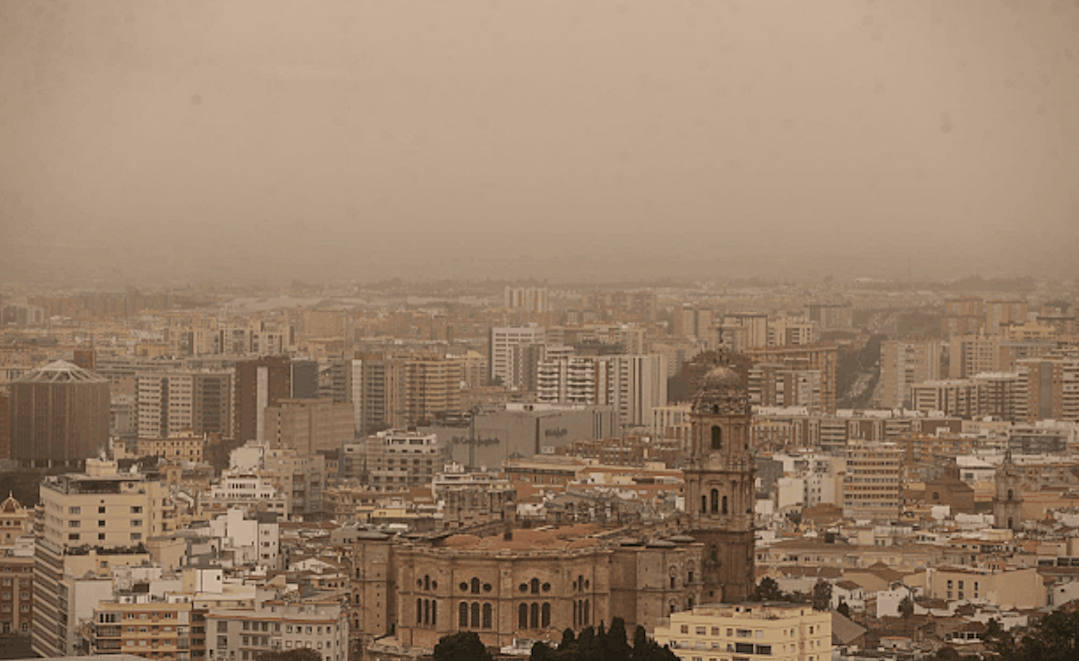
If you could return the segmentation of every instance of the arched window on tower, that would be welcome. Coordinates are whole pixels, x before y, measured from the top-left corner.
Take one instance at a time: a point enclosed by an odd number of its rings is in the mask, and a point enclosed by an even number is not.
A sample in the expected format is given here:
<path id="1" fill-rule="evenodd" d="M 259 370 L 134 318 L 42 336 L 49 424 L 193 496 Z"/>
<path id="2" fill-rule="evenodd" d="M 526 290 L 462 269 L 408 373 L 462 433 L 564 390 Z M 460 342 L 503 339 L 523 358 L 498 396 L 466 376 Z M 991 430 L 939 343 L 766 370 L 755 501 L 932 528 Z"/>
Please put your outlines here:
<path id="1" fill-rule="evenodd" d="M 422 624 L 422 600 L 417 598 L 416 603 L 416 624 Z"/>
<path id="2" fill-rule="evenodd" d="M 470 592 L 477 595 L 480 591 L 480 582 L 478 578 L 475 577 L 471 579 L 470 586 Z"/>
<path id="3" fill-rule="evenodd" d="M 528 607 L 526 603 L 521 603 L 518 608 L 518 629 L 528 629 Z"/>
<path id="4" fill-rule="evenodd" d="M 701 498 L 700 513 L 707 513 L 707 496 L 702 493 Z"/>
<path id="5" fill-rule="evenodd" d="M 543 602 L 541 609 L 541 625 L 544 627 L 549 627 L 551 622 L 551 606 L 549 602 Z"/>
<path id="6" fill-rule="evenodd" d="M 458 627 L 463 630 L 468 628 L 469 610 L 467 602 L 461 601 L 459 607 L 459 622 Z"/>
<path id="7" fill-rule="evenodd" d="M 1007 500 L 1011 501 L 1012 500 L 1014 499 L 1014 490 L 1012 489 L 1008 489 L 1007 494 Z"/>
<path id="8" fill-rule="evenodd" d="M 534 602 L 530 607 L 530 624 L 531 628 L 535 629 L 539 628 L 539 604 Z"/>
<path id="9" fill-rule="evenodd" d="M 492 605 L 489 603 L 484 603 L 482 609 L 482 625 L 484 629 L 488 629 L 492 628 Z"/>
<path id="10" fill-rule="evenodd" d="M 437 625 L 437 600 L 430 600 L 430 624 L 433 626 Z"/>
<path id="11" fill-rule="evenodd" d="M 711 450 L 721 450 L 722 446 L 722 431 L 721 427 L 717 425 L 713 425 L 711 428 Z"/>
<path id="12" fill-rule="evenodd" d="M 712 489 L 710 493 L 711 513 L 718 513 L 719 503 L 719 494 L 717 489 Z"/>
<path id="13" fill-rule="evenodd" d="M 530 580 L 530 592 L 533 594 L 538 594 L 540 589 L 540 583 L 537 577 Z"/>
<path id="14" fill-rule="evenodd" d="M 729 514 L 728 505 L 728 498 L 725 494 L 722 498 L 722 514 Z"/>

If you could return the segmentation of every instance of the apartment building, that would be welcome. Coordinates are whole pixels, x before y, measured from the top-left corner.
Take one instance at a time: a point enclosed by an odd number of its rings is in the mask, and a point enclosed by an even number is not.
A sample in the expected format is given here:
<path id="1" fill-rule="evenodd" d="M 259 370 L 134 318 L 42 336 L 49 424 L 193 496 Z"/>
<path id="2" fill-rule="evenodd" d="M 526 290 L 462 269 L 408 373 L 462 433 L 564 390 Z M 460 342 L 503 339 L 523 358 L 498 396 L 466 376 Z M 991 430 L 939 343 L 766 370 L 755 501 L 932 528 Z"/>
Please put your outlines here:
<path id="1" fill-rule="evenodd" d="M 747 349 L 746 354 L 755 364 L 772 365 L 774 370 L 796 370 L 801 371 L 814 370 L 819 372 L 820 409 L 824 412 L 834 413 L 836 409 L 836 373 L 838 361 L 838 348 L 833 345 L 808 345 L 798 346 L 754 348 Z"/>
<path id="2" fill-rule="evenodd" d="M 352 399 L 355 435 L 362 436 L 391 427 L 399 427 L 405 423 L 405 395 L 406 383 L 404 361 L 396 358 L 374 354 L 363 354 L 351 361 L 352 382 Z"/>
<path id="3" fill-rule="evenodd" d="M 518 287 L 506 286 L 504 292 L 504 307 L 513 310 L 518 310 L 529 313 L 544 313 L 549 311 L 549 290 L 545 287 Z"/>
<path id="4" fill-rule="evenodd" d="M 117 654 L 129 654 L 148 659 L 167 659 L 173 661 L 189 661 L 203 658 L 205 653 L 204 637 L 198 638 L 203 644 L 195 644 L 193 640 L 193 605 L 191 601 L 181 598 L 169 601 L 155 600 L 149 593 L 130 593 L 118 595 L 116 601 L 101 601 L 94 610 L 90 640 L 91 652 L 96 655 Z"/>
<path id="5" fill-rule="evenodd" d="M 540 362 L 538 373 L 537 401 L 547 403 L 570 404 L 609 404 L 618 412 L 620 426 L 625 427 L 651 426 L 652 422 L 652 410 L 667 403 L 667 378 L 666 357 L 661 354 L 646 354 L 630 355 L 618 355 L 567 357 Z"/>
<path id="6" fill-rule="evenodd" d="M 222 661 L 251 661 L 261 653 L 306 649 L 315 651 L 326 661 L 348 661 L 349 624 L 346 612 L 339 603 L 289 603 L 281 601 L 266 601 L 259 608 L 245 609 L 212 609 L 206 616 L 207 645 L 208 659 Z"/>
<path id="7" fill-rule="evenodd" d="M 343 441 L 354 437 L 353 410 L 351 404 L 335 402 L 331 399 L 279 399 L 276 403 L 265 408 L 263 414 L 263 440 L 275 447 L 290 448 L 302 454 L 312 454 L 319 451 L 337 449 Z"/>
<path id="8" fill-rule="evenodd" d="M 162 483 L 137 473 L 118 473 L 115 460 L 87 459 L 85 472 L 45 477 L 41 484 L 42 532 L 36 540 L 33 601 L 35 605 L 31 644 L 35 652 L 43 656 L 61 656 L 74 654 L 78 626 L 91 616 L 85 599 L 76 598 L 81 588 L 75 583 L 95 575 L 107 575 L 111 567 L 137 565 L 149 561 L 149 556 L 143 544 L 149 537 L 168 531 L 171 526 L 164 516 L 168 494 Z"/>
<path id="9" fill-rule="evenodd" d="M 437 435 L 405 430 L 385 430 L 358 442 L 363 446 L 362 455 L 363 477 L 372 489 L 383 491 L 403 490 L 408 488 L 430 484 L 435 475 L 442 469 L 448 454 L 439 442 Z"/>
<path id="10" fill-rule="evenodd" d="M 880 384 L 881 390 L 880 405 L 887 408 L 909 408 L 912 404 L 910 388 L 916 383 L 941 379 L 941 369 L 942 351 L 940 342 L 931 340 L 917 341 L 907 341 L 889 340 L 881 343 L 880 376 Z"/>
<path id="11" fill-rule="evenodd" d="M 460 359 L 439 357 L 411 358 L 405 362 L 405 405 L 406 425 L 429 424 L 442 414 L 461 412 L 463 399 L 464 365 Z"/>
<path id="12" fill-rule="evenodd" d="M 230 371 L 212 372 L 188 371 L 153 372 L 143 371 L 135 377 L 137 433 L 140 438 L 157 438 L 189 432 L 200 434 L 216 434 L 229 439 L 232 435 L 232 375 Z"/>
<path id="13" fill-rule="evenodd" d="M 843 508 L 845 517 L 878 521 L 892 521 L 897 520 L 900 512 L 900 491 L 901 449 L 896 443 L 866 442 L 853 442 L 848 447 L 845 473 L 843 484 Z"/>
<path id="14" fill-rule="evenodd" d="M 13 547 L 0 549 L 0 634 L 28 634 L 31 628 L 33 613 L 33 578 L 35 561 L 31 545 L 24 549 Z"/>
<path id="15" fill-rule="evenodd" d="M 189 432 L 161 438 L 137 438 L 135 455 L 142 457 L 150 456 L 159 457 L 171 461 L 202 462 L 204 455 L 204 450 L 206 443 L 204 436 Z"/>
<path id="16" fill-rule="evenodd" d="M 546 337 L 546 328 L 534 324 L 526 326 L 510 327 L 491 327 L 489 331 L 488 363 L 490 379 L 506 385 L 514 384 L 517 380 L 513 370 L 512 347 L 516 345 L 539 344 L 545 343 Z"/>
<path id="17" fill-rule="evenodd" d="M 699 606 L 691 610 L 671 613 L 669 623 L 654 628 L 653 637 L 659 645 L 666 645 L 682 661 L 727 661 L 731 659 L 765 658 L 780 661 L 830 661 L 832 657 L 831 612 L 814 611 L 809 605 L 765 602 Z"/>

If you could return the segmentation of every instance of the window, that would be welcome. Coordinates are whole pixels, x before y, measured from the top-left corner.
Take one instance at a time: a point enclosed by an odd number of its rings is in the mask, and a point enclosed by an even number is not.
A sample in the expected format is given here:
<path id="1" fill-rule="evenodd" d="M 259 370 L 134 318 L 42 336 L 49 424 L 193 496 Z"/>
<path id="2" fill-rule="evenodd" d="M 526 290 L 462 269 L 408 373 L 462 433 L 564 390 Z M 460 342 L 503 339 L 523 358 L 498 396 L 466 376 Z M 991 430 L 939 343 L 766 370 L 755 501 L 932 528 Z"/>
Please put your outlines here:
<path id="1" fill-rule="evenodd" d="M 711 513 L 718 513 L 719 494 L 717 489 L 711 489 L 710 495 Z"/>
<path id="2" fill-rule="evenodd" d="M 721 450 L 722 446 L 722 429 L 717 425 L 713 425 L 711 428 L 711 450 Z"/>
<path id="3" fill-rule="evenodd" d="M 74 515 L 81 514 L 81 507 L 77 506 L 71 506 L 73 507 L 69 507 L 68 513 Z"/>
<path id="4" fill-rule="evenodd" d="M 473 602 L 470 608 L 471 622 L 471 626 L 474 630 L 480 628 L 480 606 L 478 602 Z"/>
<path id="5" fill-rule="evenodd" d="M 465 602 L 460 602 L 459 607 L 459 620 L 458 625 L 459 629 L 468 629 L 468 604 Z"/>
<path id="6" fill-rule="evenodd" d="M 470 585 L 470 589 L 471 593 L 476 594 L 480 593 L 480 583 L 479 579 L 475 577 L 471 579 Z"/>
<path id="7" fill-rule="evenodd" d="M 77 533 L 70 533 L 68 536 L 68 540 L 71 541 L 78 541 L 79 539 L 79 534 Z"/>
<path id="8" fill-rule="evenodd" d="M 98 520 L 97 524 L 99 528 L 100 527 L 104 527 L 106 522 L 103 520 Z"/>
<path id="9" fill-rule="evenodd" d="M 527 604 L 521 603 L 518 607 L 518 629 L 528 629 L 528 608 Z M 576 601 L 574 604 L 575 617 L 576 615 Z"/>
<path id="10" fill-rule="evenodd" d="M 533 594 L 539 594 L 539 589 L 540 583 L 537 577 L 530 580 L 530 592 Z"/>
<path id="11" fill-rule="evenodd" d="M 104 505 L 102 505 L 98 507 L 98 513 L 100 514 L 104 514 L 106 511 L 106 509 Z"/>
<path id="12" fill-rule="evenodd" d="M 532 603 L 530 606 L 530 626 L 534 629 L 539 628 L 539 607 L 538 603 Z"/>
<path id="13" fill-rule="evenodd" d="M 482 607 L 482 626 L 484 629 L 488 629 L 492 628 L 492 607 L 490 603 L 485 603 Z"/>
<path id="14" fill-rule="evenodd" d="M 131 514 L 141 514 L 142 510 L 142 506 L 131 506 L 130 511 L 131 509 Z"/>

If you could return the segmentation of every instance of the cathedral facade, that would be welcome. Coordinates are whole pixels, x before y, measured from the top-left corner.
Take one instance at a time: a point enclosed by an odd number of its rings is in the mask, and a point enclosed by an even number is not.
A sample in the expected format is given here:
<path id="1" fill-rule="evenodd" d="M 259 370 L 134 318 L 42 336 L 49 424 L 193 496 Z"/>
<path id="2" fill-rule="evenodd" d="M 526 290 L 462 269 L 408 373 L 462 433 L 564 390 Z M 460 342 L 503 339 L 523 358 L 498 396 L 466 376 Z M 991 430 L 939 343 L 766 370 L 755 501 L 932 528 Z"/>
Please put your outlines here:
<path id="1" fill-rule="evenodd" d="M 366 657 L 380 660 L 414 658 L 430 652 L 441 637 L 463 631 L 475 631 L 487 646 L 508 646 L 517 638 L 558 640 L 563 629 L 578 630 L 622 617 L 630 630 L 640 624 L 650 631 L 672 613 L 706 603 L 745 600 L 754 587 L 753 506 L 754 461 L 749 441 L 750 410 L 744 375 L 728 367 L 715 367 L 702 378 L 692 407 L 692 436 L 685 463 L 685 516 L 662 528 L 607 529 L 592 525 L 519 529 L 483 537 L 461 534 L 444 537 L 406 539 L 371 533 L 353 541 L 353 626 Z"/>

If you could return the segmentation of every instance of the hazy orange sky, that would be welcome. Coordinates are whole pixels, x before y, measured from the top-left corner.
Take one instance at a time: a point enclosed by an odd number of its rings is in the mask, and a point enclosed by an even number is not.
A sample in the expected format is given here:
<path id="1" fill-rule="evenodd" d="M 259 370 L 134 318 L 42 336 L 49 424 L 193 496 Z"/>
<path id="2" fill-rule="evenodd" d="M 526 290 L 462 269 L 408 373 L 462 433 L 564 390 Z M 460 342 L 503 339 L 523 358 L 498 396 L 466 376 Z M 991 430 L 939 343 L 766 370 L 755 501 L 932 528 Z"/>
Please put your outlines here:
<path id="1" fill-rule="evenodd" d="M 909 262 L 915 276 L 1079 274 L 1079 2 L 966 0 L 818 1 L 400 0 L 364 1 L 4 1 L 0 5 L 0 277 L 10 281 L 172 283 L 188 281 L 480 277 L 591 278 L 905 276 Z"/>

